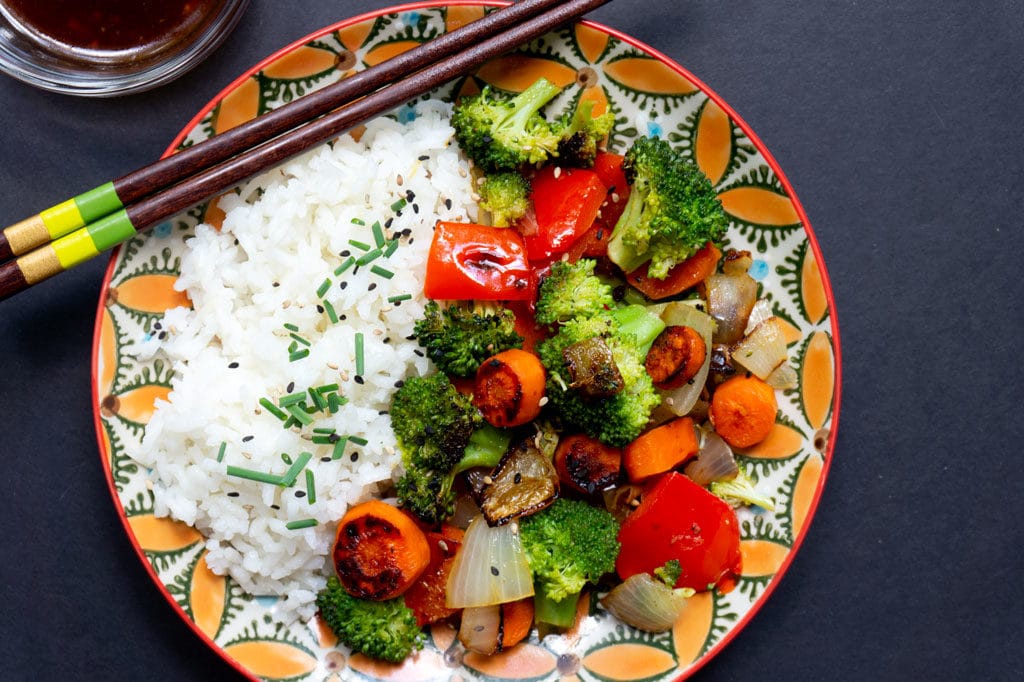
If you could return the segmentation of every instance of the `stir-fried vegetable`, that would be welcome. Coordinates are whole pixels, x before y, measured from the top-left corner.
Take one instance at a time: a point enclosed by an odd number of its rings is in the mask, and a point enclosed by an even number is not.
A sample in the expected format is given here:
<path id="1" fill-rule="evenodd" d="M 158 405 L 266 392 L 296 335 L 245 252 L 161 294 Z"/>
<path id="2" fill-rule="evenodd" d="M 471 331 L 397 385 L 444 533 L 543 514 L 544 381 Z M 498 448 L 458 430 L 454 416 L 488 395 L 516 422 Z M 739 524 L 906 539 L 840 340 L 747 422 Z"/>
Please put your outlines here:
<path id="1" fill-rule="evenodd" d="M 490 526 L 482 516 L 477 516 L 466 531 L 462 548 L 458 553 L 448 581 L 446 596 L 446 605 L 453 608 L 479 607 L 505 603 L 532 596 L 534 589 L 527 557 L 522 547 L 518 530 L 512 525 Z"/>

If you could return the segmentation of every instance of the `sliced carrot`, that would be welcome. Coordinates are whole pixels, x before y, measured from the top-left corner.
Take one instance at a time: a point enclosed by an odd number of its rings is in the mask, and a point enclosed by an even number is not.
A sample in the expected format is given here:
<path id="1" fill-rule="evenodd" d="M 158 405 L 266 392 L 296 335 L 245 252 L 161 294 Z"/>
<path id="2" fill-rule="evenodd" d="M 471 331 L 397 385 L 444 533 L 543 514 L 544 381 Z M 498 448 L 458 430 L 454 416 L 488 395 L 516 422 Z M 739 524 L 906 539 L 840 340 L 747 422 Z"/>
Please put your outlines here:
<path id="1" fill-rule="evenodd" d="M 622 451 L 582 434 L 575 434 L 561 438 L 554 454 L 554 464 L 562 483 L 584 494 L 595 494 L 617 481 L 622 463 Z"/>
<path id="2" fill-rule="evenodd" d="M 647 277 L 647 263 L 627 274 L 627 281 L 651 299 L 658 300 L 677 294 L 698 284 L 714 274 L 722 253 L 713 243 L 709 242 L 689 258 L 670 269 L 665 279 L 658 279 Z"/>
<path id="3" fill-rule="evenodd" d="M 464 531 L 446 524 L 441 527 L 441 532 L 427 531 L 426 536 L 430 550 L 430 561 L 421 575 L 403 594 L 404 603 L 413 611 L 420 626 L 436 622 L 455 614 L 459 610 L 445 606 L 445 596 L 447 581 L 453 567 L 456 553 L 460 548 Z"/>
<path id="4" fill-rule="evenodd" d="M 430 548 L 424 533 L 410 516 L 396 507 L 377 500 L 372 500 L 352 506 L 339 523 L 333 551 L 333 560 L 339 580 L 349 593 L 358 598 L 381 600 L 391 599 L 403 593 L 424 571 L 430 560 Z"/>
<path id="5" fill-rule="evenodd" d="M 645 359 L 645 367 L 656 387 L 666 390 L 678 388 L 695 377 L 705 361 L 707 349 L 703 338 L 694 328 L 678 325 L 672 325 L 665 328 L 654 341 Z"/>
<path id="6" fill-rule="evenodd" d="M 670 471 L 697 454 L 699 447 L 693 421 L 690 417 L 680 417 L 643 433 L 623 449 L 623 464 L 630 481 L 639 481 L 654 475 Z"/>
<path id="7" fill-rule="evenodd" d="M 501 611 L 502 626 L 500 632 L 499 651 L 508 649 L 526 638 L 531 630 L 534 617 L 534 600 L 532 596 L 523 599 L 502 604 Z"/>
<path id="8" fill-rule="evenodd" d="M 490 424 L 500 428 L 516 426 L 527 423 L 539 415 L 541 408 L 540 401 L 544 394 L 545 376 L 543 367 L 537 355 L 518 349 L 510 349 L 485 360 L 477 371 L 474 392 L 474 404 Z"/>
<path id="9" fill-rule="evenodd" d="M 741 375 L 732 377 L 718 386 L 712 397 L 709 415 L 717 433 L 730 445 L 737 448 L 749 448 L 767 438 L 774 425 L 778 408 L 774 389 L 763 381 L 752 375 Z"/>

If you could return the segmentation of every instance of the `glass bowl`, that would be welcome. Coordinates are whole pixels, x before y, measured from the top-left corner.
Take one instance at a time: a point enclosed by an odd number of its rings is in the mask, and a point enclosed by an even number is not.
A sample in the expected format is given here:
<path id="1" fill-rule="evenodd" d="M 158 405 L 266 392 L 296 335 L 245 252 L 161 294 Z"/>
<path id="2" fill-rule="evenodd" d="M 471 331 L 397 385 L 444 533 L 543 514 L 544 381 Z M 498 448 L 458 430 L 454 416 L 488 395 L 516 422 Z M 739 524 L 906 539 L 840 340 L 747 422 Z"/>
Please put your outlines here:
<path id="1" fill-rule="evenodd" d="M 0 0 L 0 71 L 33 86 L 54 92 L 91 97 L 109 97 L 151 89 L 183 74 L 205 59 L 231 33 L 250 0 L 211 0 L 191 4 L 190 14 L 165 33 L 153 33 L 144 45 L 109 45 L 99 49 L 83 46 L 81 41 L 66 37 L 77 27 L 74 17 L 59 15 L 59 24 L 46 25 L 38 18 L 22 12 L 36 12 L 38 7 L 29 3 Z M 86 30 L 107 31 L 118 17 L 110 15 L 106 21 L 85 21 Z M 136 18 L 150 19 L 145 8 L 135 7 Z M 52 32 L 51 27 L 67 33 Z M 183 12 L 189 6 L 182 3 Z"/>

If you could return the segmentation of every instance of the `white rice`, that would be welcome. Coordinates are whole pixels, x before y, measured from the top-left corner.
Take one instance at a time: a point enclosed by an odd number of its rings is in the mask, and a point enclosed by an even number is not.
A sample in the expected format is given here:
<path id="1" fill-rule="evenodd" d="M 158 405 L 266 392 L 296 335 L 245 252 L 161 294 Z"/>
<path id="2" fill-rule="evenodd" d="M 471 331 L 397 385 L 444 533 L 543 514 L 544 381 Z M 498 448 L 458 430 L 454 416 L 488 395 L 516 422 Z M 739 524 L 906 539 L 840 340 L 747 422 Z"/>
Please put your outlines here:
<path id="1" fill-rule="evenodd" d="M 378 493 L 378 482 L 389 482 L 400 460 L 386 411 L 397 380 L 429 371 L 427 361 L 414 353 L 415 343 L 406 340 L 425 303 L 422 293 L 425 259 L 435 221 L 476 219 L 468 168 L 452 142 L 448 105 L 435 102 L 418 105 L 416 120 L 404 125 L 383 117 L 370 123 L 358 143 L 349 136 L 311 152 L 250 183 L 239 195 L 221 199 L 227 214 L 221 230 L 200 224 L 183 257 L 178 287 L 187 291 L 195 308 L 168 310 L 161 325 L 168 334 L 159 348 L 173 364 L 175 374 L 169 402 L 160 402 L 147 428 L 138 461 L 151 469 L 156 513 L 193 525 L 206 536 L 207 563 L 214 572 L 231 575 L 250 594 L 279 596 L 276 611 L 282 622 L 313 616 L 315 592 L 324 584 L 335 525 L 349 505 Z M 292 384 L 295 392 L 336 382 L 348 401 L 336 415 L 318 413 L 312 426 L 285 430 L 280 420 L 258 404 L 261 397 L 276 403 Z M 391 257 L 373 261 L 395 274 L 390 280 L 365 266 L 334 276 L 344 251 L 362 255 L 348 240 L 374 243 L 370 225 L 394 218 L 386 235 L 412 230 Z M 278 475 L 289 469 L 282 452 L 294 459 L 303 451 L 314 454 L 307 468 L 315 475 L 316 502 L 309 502 L 304 471 L 293 488 L 285 488 L 226 475 L 228 464 Z M 312 428 L 323 427 L 367 439 L 365 447 L 349 442 L 341 459 L 329 460 L 333 447 L 311 443 Z M 309 357 L 290 363 L 288 323 L 298 327 L 298 335 L 311 342 Z M 318 308 L 317 288 L 327 277 L 333 282 L 326 297 L 345 320 L 334 325 Z M 355 380 L 355 333 L 365 337 L 365 368 L 362 385 Z M 418 212 L 407 205 L 398 217 L 390 207 L 411 189 Z M 287 530 L 287 522 L 315 518 L 317 527 Z M 410 293 L 414 298 L 394 305 L 387 298 Z M 217 462 L 221 443 L 226 443 L 223 461 Z"/>

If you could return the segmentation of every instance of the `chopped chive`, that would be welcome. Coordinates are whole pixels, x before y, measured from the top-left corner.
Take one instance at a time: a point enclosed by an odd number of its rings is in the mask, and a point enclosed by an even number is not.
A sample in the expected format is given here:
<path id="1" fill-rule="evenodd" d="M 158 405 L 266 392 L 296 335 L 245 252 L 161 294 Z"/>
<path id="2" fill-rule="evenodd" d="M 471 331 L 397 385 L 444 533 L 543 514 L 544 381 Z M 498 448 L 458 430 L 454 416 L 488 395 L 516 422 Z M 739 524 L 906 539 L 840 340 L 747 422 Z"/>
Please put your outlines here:
<path id="1" fill-rule="evenodd" d="M 306 469 L 305 473 L 307 497 L 310 504 L 316 503 L 315 481 L 312 469 Z"/>
<path id="2" fill-rule="evenodd" d="M 278 403 L 280 407 L 287 407 L 304 401 L 306 396 L 306 392 L 299 392 L 286 395 L 280 398 Z"/>
<path id="3" fill-rule="evenodd" d="M 293 332 L 297 332 L 299 331 L 299 327 L 291 323 L 284 323 L 283 327 Z"/>
<path id="4" fill-rule="evenodd" d="M 382 255 L 382 250 L 378 248 L 368 252 L 356 260 L 356 264 L 360 266 L 369 264 L 371 262 Z"/>
<path id="5" fill-rule="evenodd" d="M 401 198 L 396 201 L 392 203 L 390 207 L 393 212 L 398 212 L 408 204 L 405 198 Z"/>
<path id="6" fill-rule="evenodd" d="M 281 477 L 263 472 L 230 465 L 226 468 L 227 475 L 265 483 L 276 484 L 280 484 Z"/>
<path id="7" fill-rule="evenodd" d="M 317 526 L 318 522 L 314 519 L 303 519 L 301 520 L 291 521 L 285 524 L 288 530 L 298 530 Z"/>
<path id="8" fill-rule="evenodd" d="M 334 443 L 334 447 L 332 453 L 332 460 L 336 460 L 340 458 L 343 454 L 347 440 L 348 436 L 343 436 Z"/>
<path id="9" fill-rule="evenodd" d="M 279 419 L 283 421 L 287 419 L 287 415 L 276 406 L 272 402 L 266 398 L 261 398 L 258 403 L 265 409 Z"/>
<path id="10" fill-rule="evenodd" d="M 357 217 L 351 219 L 351 223 L 356 225 L 365 226 L 365 221 Z"/>
<path id="11" fill-rule="evenodd" d="M 298 344 L 296 341 L 292 341 L 288 347 L 288 351 L 291 355 L 291 353 L 295 353 L 298 348 Z"/>
<path id="12" fill-rule="evenodd" d="M 355 357 L 356 375 L 362 375 L 365 369 L 364 348 L 364 334 L 358 331 L 355 335 Z"/>
<path id="13" fill-rule="evenodd" d="M 289 362 L 294 362 L 301 359 L 307 357 L 311 352 L 307 349 L 302 349 L 290 353 L 289 358 Z"/>
<path id="14" fill-rule="evenodd" d="M 351 245 L 359 249 L 364 251 L 368 251 L 373 248 L 370 244 L 356 240 L 351 239 L 347 241 Z"/>
<path id="15" fill-rule="evenodd" d="M 399 295 L 388 297 L 388 302 L 394 303 L 412 299 L 412 294 L 402 294 Z"/>
<path id="16" fill-rule="evenodd" d="M 391 279 L 394 275 L 393 272 L 377 265 L 374 265 L 370 267 L 371 272 L 387 279 Z"/>
<path id="17" fill-rule="evenodd" d="M 335 276 L 339 276 L 345 272 L 348 268 L 355 264 L 356 259 L 352 256 L 348 256 L 334 271 Z"/>
<path id="18" fill-rule="evenodd" d="M 330 445 L 334 443 L 330 436 L 324 435 L 313 435 L 310 442 L 314 444 L 323 445 Z"/>
<path id="19" fill-rule="evenodd" d="M 340 408 L 341 403 L 339 397 L 337 393 L 332 393 L 328 395 L 328 408 L 331 414 L 337 413 Z"/>
<path id="20" fill-rule="evenodd" d="M 310 387 L 308 392 L 310 396 L 318 410 L 322 410 L 326 409 L 328 405 L 326 401 L 321 394 L 317 392 L 314 388 Z"/>
<path id="21" fill-rule="evenodd" d="M 332 324 L 336 324 L 339 320 L 338 316 L 335 309 L 331 303 L 327 300 L 323 300 L 322 303 L 327 314 Z"/>
<path id="22" fill-rule="evenodd" d="M 399 247 L 399 243 L 398 239 L 394 239 L 390 241 L 385 249 L 384 254 L 386 257 L 390 257 L 397 249 Z"/>
<path id="23" fill-rule="evenodd" d="M 385 247 L 385 239 L 381 224 L 378 220 L 371 227 L 373 234 L 375 243 L 377 247 Z"/>
<path id="24" fill-rule="evenodd" d="M 318 298 L 322 298 L 327 292 L 330 288 L 332 284 L 332 280 L 329 278 L 325 278 L 318 288 L 316 294 Z"/>
<path id="25" fill-rule="evenodd" d="M 281 458 L 284 463 L 290 466 L 293 462 L 292 458 L 291 457 L 288 453 L 281 453 Z"/>
<path id="26" fill-rule="evenodd" d="M 226 442 L 222 442 L 219 448 L 217 458 L 217 462 L 222 462 L 225 455 L 226 448 L 227 444 Z"/>
<path id="27" fill-rule="evenodd" d="M 283 487 L 289 487 L 294 484 L 299 474 L 312 458 L 312 454 L 308 452 L 302 452 L 290 467 L 286 473 L 279 479 L 279 484 Z"/>
<path id="28" fill-rule="evenodd" d="M 304 426 L 307 426 L 313 422 L 313 420 L 305 410 L 299 405 L 289 405 L 286 409 L 297 421 Z"/>
<path id="29" fill-rule="evenodd" d="M 311 346 L 311 342 L 310 342 L 301 336 L 295 333 L 292 333 L 288 336 L 297 342 L 302 344 L 306 346 Z"/>
<path id="30" fill-rule="evenodd" d="M 348 439 L 349 440 L 362 446 L 367 445 L 368 441 L 364 438 L 356 436 L 349 436 Z"/>
<path id="31" fill-rule="evenodd" d="M 318 427 L 313 429 L 313 433 L 320 434 L 332 434 L 336 432 L 336 429 L 333 427 Z"/>
<path id="32" fill-rule="evenodd" d="M 289 416 L 287 420 L 284 422 L 283 427 L 284 429 L 288 429 L 294 426 L 301 426 L 301 423 L 293 416 Z"/>
<path id="33" fill-rule="evenodd" d="M 323 385 L 315 389 L 318 393 L 322 395 L 329 392 L 338 390 L 340 386 L 336 383 L 331 383 L 333 384 Z"/>

